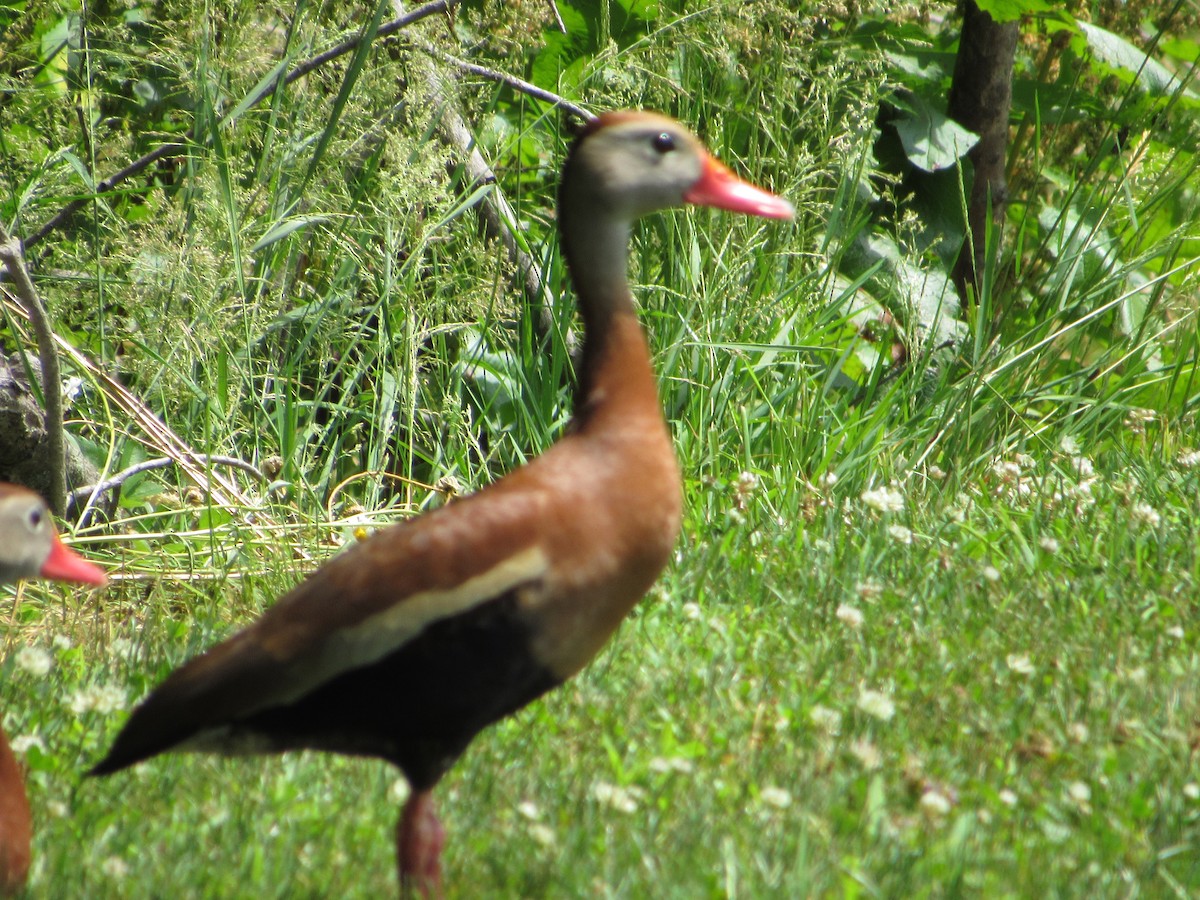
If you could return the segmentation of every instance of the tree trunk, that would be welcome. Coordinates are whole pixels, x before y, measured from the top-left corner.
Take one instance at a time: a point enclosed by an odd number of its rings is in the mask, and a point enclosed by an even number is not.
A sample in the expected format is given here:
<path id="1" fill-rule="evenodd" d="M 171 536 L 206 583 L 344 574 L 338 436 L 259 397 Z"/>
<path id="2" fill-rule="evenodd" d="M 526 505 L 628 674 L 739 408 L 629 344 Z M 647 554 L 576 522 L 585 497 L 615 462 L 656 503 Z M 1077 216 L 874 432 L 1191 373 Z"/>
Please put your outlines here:
<path id="1" fill-rule="evenodd" d="M 980 142 L 967 154 L 975 172 L 968 204 L 968 239 L 960 252 L 952 276 L 964 306 L 972 296 L 978 301 L 982 275 L 988 262 L 986 235 L 989 199 L 993 224 L 998 227 L 1004 220 L 1007 203 L 1007 188 L 1005 174 L 1015 49 L 1019 25 L 1017 21 L 997 23 L 972 0 L 966 0 L 960 42 L 949 97 L 948 113 L 956 122 L 980 135 Z"/>

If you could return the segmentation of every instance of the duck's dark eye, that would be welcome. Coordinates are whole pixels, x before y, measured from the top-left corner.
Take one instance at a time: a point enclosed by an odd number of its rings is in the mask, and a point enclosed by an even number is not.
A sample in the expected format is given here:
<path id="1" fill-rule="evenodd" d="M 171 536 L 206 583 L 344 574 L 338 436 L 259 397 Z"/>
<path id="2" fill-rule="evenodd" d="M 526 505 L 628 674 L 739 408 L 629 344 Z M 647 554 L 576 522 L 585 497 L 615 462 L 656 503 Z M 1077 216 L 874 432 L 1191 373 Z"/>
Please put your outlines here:
<path id="1" fill-rule="evenodd" d="M 35 507 L 30 510 L 28 518 L 31 528 L 35 530 L 39 529 L 43 520 L 43 510 L 39 507 Z"/>
<path id="2" fill-rule="evenodd" d="M 669 133 L 662 132 L 655 136 L 653 143 L 654 148 L 661 154 L 665 154 L 672 151 L 676 148 L 675 138 Z"/>

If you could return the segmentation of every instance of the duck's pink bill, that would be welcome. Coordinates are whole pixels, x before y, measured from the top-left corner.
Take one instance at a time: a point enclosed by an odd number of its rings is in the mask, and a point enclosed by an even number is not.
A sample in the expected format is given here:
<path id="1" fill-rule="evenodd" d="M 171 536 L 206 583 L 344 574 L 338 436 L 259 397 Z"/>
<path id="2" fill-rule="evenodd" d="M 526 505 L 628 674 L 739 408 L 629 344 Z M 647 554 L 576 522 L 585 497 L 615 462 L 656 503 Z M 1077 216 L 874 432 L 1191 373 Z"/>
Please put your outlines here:
<path id="1" fill-rule="evenodd" d="M 786 219 L 794 217 L 794 207 L 786 200 L 741 180 L 715 158 L 709 156 L 704 159 L 701 177 L 683 196 L 684 201 L 691 204 L 710 206 L 736 212 L 772 218 Z"/>
<path id="2" fill-rule="evenodd" d="M 40 572 L 41 577 L 58 580 L 79 582 L 101 586 L 107 582 L 107 577 L 103 570 L 84 559 L 69 549 L 56 536 L 52 543 L 50 552 Z"/>

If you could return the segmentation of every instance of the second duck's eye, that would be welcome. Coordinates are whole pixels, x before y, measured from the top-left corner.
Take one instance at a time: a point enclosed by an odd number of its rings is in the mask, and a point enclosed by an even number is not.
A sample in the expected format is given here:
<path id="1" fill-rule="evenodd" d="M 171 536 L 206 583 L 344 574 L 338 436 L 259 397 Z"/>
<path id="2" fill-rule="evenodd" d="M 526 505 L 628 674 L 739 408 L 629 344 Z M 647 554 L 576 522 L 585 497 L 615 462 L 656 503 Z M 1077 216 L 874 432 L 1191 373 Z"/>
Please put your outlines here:
<path id="1" fill-rule="evenodd" d="M 653 140 L 653 146 L 661 155 L 673 151 L 676 147 L 675 139 L 669 132 L 660 132 Z"/>

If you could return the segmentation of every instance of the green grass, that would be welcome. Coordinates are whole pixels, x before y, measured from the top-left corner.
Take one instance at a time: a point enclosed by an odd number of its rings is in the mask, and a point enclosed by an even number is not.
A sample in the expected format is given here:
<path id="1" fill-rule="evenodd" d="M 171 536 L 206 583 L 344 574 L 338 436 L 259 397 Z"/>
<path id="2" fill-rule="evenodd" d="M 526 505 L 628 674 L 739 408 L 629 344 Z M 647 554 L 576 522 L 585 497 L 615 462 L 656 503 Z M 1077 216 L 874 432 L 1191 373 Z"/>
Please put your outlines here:
<path id="1" fill-rule="evenodd" d="M 778 487 L 764 478 L 736 517 L 731 489 L 691 483 L 692 507 L 724 508 L 722 528 L 693 514 L 679 562 L 598 661 L 570 686 L 482 736 L 439 791 L 450 838 L 446 859 L 451 896 L 798 896 L 806 895 L 941 896 L 1113 895 L 1135 884 L 1151 896 L 1185 895 L 1199 883 L 1194 849 L 1200 811 L 1191 761 L 1200 660 L 1196 652 L 1197 533 L 1192 512 L 1198 477 L 1166 467 L 1098 481 L 1092 507 L 1047 503 L 1053 484 L 1037 482 L 1031 499 L 996 497 L 991 479 L 963 496 L 934 484 L 912 485 L 907 513 L 878 517 L 833 488 L 802 529 L 765 508 Z M 381 765 L 302 754 L 268 761 L 168 758 L 99 782 L 78 777 L 112 737 L 120 716 L 70 713 L 66 702 L 84 684 L 111 684 L 137 697 L 167 670 L 270 599 L 260 585 L 225 585 L 193 595 L 187 622 L 163 608 L 179 591 L 168 584 L 133 604 L 125 594 L 99 612 L 68 612 L 46 632 L 72 636 L 46 679 L 6 670 L 8 721 L 15 734 L 40 733 L 49 746 L 29 780 L 40 823 L 34 895 L 53 896 L 66 883 L 88 896 L 372 896 L 392 888 L 393 774 Z M 882 721 L 858 707 L 867 689 L 888 694 L 896 714 Z M 1129 499 L 1154 496 L 1160 525 L 1132 521 Z M 597 797 L 600 782 L 631 792 L 631 812 Z M 891 518 L 914 530 L 913 544 L 901 544 L 887 530 Z M 104 874 L 113 857 L 129 865 L 124 880 Z M 861 611 L 860 628 L 838 617 L 842 605 Z M 949 801 L 944 813 L 921 803 L 930 792 Z M 1138 479 L 1158 475 L 1152 494 Z"/>
<path id="2" fill-rule="evenodd" d="M 681 18 L 667 10 L 643 36 L 598 50 L 567 86 L 596 108 L 629 104 L 666 109 L 694 125 L 734 168 L 798 203 L 793 225 L 694 210 L 651 219 L 636 234 L 633 273 L 686 481 L 687 513 L 677 560 L 595 663 L 570 684 L 481 736 L 437 791 L 449 838 L 444 862 L 449 897 L 967 897 L 1191 896 L 1200 891 L 1200 631 L 1197 627 L 1200 467 L 1184 454 L 1197 449 L 1194 224 L 1152 228 L 1154 211 L 1194 194 L 1191 157 L 1152 156 L 1154 178 L 1107 174 L 1122 257 L 1098 228 L 1067 253 L 1025 249 L 1004 298 L 986 297 L 970 341 L 950 350 L 922 346 L 887 274 L 847 271 L 855 239 L 869 231 L 903 249 L 912 224 L 880 220 L 864 199 L 883 62 L 834 42 L 796 42 L 800 16 L 764 1 Z M 262 760 L 167 756 L 104 780 L 86 779 L 133 704 L 174 667 L 249 621 L 353 532 L 439 501 L 422 483 L 453 475 L 467 490 L 486 483 L 551 443 L 569 412 L 568 307 L 555 309 L 552 334 L 538 334 L 497 248 L 483 241 L 462 204 L 474 189 L 442 174 L 450 153 L 431 137 L 418 54 L 391 46 L 362 64 L 319 74 L 228 129 L 140 199 L 121 199 L 48 247 L 39 287 L 82 349 L 114 370 L 195 449 L 281 463 L 279 491 L 238 480 L 251 505 L 210 506 L 175 470 L 142 475 L 122 493 L 121 528 L 90 530 L 84 549 L 126 577 L 90 594 L 31 584 L 0 606 L 4 729 L 41 742 L 25 751 L 37 827 L 31 897 L 375 897 L 393 892 L 397 775 L 379 763 L 307 754 Z M 563 283 L 548 211 L 565 139 L 551 118 L 492 85 L 466 84 L 461 101 L 552 285 Z M 205 14 L 181 2 L 156 15 L 178 26 L 146 53 L 204 101 L 172 115 L 206 121 L 258 83 L 280 36 L 247 10 Z M 129 158 L 98 125 L 32 88 L 17 95 L 44 138 L 13 128 L 0 146 L 4 209 L 40 223 L 77 189 L 68 166 L 43 165 L 38 143 L 87 144 Z M 109 471 L 158 451 L 94 383 L 77 402 L 78 432 Z M 866 350 L 835 278 L 893 306 L 912 353 L 906 366 L 863 366 Z M 1121 325 L 1131 273 L 1166 273 L 1134 328 Z M 335 33 L 321 14 L 302 18 L 289 38 L 297 57 L 329 46 Z M 97 62 L 138 72 L 145 56 L 96 39 Z M 879 513 L 863 493 L 891 486 L 904 508 Z M 48 674 L 28 672 L 23 646 L 50 654 Z M 988 304 L 1003 299 L 1016 311 L 994 330 Z M 909 248 L 906 261 L 936 277 L 937 264 Z M 358 79 L 345 104 L 336 99 L 344 76 Z"/>

